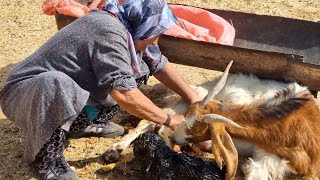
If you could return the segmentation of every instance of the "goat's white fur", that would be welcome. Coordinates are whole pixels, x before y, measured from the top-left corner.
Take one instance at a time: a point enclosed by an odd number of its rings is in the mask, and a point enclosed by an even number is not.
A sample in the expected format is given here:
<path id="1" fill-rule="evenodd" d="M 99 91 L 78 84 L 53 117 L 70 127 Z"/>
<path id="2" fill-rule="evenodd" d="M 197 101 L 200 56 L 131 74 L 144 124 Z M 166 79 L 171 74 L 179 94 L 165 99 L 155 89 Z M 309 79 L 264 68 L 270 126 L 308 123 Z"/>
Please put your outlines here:
<path id="1" fill-rule="evenodd" d="M 288 85 L 281 82 L 270 80 L 262 80 L 252 75 L 234 74 L 229 76 L 225 86 L 215 98 L 217 100 L 224 102 L 239 104 L 249 104 L 258 101 L 262 99 L 266 100 L 276 95 L 274 94 Z M 258 148 L 251 144 L 234 139 L 233 139 L 239 155 L 244 157 L 251 156 L 242 166 L 241 168 L 244 172 L 247 180 L 282 179 L 288 172 L 292 172 L 287 161 L 273 154 L 268 153 L 263 150 Z M 148 131 L 153 131 L 156 125 L 152 122 L 150 126 L 142 124 L 142 127 L 137 127 L 137 130 L 132 131 L 124 137 L 122 141 L 114 145 L 114 149 L 123 149 L 129 146 L 132 141 L 141 134 Z M 174 113 L 185 114 L 187 111 L 187 104 L 181 100 L 177 95 L 168 95 L 164 100 L 171 103 L 167 108 L 163 109 L 170 114 L 176 114 Z M 191 86 L 198 94 L 201 100 L 207 95 L 209 87 L 203 86 L 204 87 Z M 173 133 L 167 128 L 163 126 L 160 128 L 159 135 L 168 143 L 169 142 L 168 138 L 170 133 Z M 176 137 L 182 137 L 186 138 L 185 129 L 186 123 L 183 122 L 184 126 L 179 126 L 175 133 L 180 134 Z M 296 92 L 299 92 L 307 88 L 296 84 L 295 85 Z M 187 123 L 192 125 L 194 121 Z M 183 139 L 179 139 L 179 142 L 183 142 Z"/>
<path id="2" fill-rule="evenodd" d="M 255 148 L 251 158 L 250 158 L 243 164 L 241 168 L 245 175 L 246 179 L 247 180 L 268 180 L 272 179 L 277 180 L 282 180 L 284 176 L 288 173 L 290 166 L 289 168 L 288 163 L 289 162 L 284 159 L 282 159 L 276 155 L 268 153 L 263 150 L 259 148 Z"/>
<path id="3" fill-rule="evenodd" d="M 262 80 L 252 75 L 234 74 L 229 76 L 225 86 L 215 98 L 215 99 L 223 102 L 246 105 L 261 100 L 266 100 L 274 97 L 279 90 L 288 86 L 285 83 L 272 80 Z M 233 139 L 239 155 L 246 157 L 251 155 L 253 156 L 243 164 L 241 169 L 244 170 L 245 176 L 247 180 L 275 179 L 280 180 L 289 172 L 293 172 L 288 165 L 288 161 L 279 157 L 276 155 L 268 153 L 251 144 L 234 139 Z M 182 126 L 175 131 L 177 134 L 176 138 L 180 138 L 175 140 L 186 143 L 185 139 L 188 138 L 185 133 L 185 128 Z M 203 97 L 207 94 L 210 87 L 192 87 Z M 306 89 L 306 88 L 295 83 L 294 85 L 297 93 Z M 182 109 L 174 109 L 180 112 L 187 108 L 180 105 L 174 107 L 178 107 Z M 188 124 L 194 124 L 194 119 L 192 122 L 188 122 Z"/>

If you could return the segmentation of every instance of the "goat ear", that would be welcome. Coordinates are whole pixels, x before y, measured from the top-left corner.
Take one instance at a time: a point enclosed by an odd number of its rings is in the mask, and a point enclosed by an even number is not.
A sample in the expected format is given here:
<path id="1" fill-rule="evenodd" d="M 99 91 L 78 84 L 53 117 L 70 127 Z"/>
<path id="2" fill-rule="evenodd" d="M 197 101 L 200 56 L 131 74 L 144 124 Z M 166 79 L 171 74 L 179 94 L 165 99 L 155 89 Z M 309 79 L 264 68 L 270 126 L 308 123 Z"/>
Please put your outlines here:
<path id="1" fill-rule="evenodd" d="M 215 158 L 215 160 L 217 164 L 222 170 L 223 166 L 223 161 L 226 166 L 226 178 L 224 179 L 234 179 L 237 170 L 238 162 L 238 154 L 233 142 L 230 136 L 226 131 L 224 125 L 219 123 L 214 123 L 210 125 L 212 144 L 212 152 Z"/>
<path id="2" fill-rule="evenodd" d="M 203 120 L 203 122 L 208 123 L 218 123 L 216 122 L 222 123 L 235 127 L 240 128 L 242 129 L 243 127 L 233 121 L 232 120 L 220 115 L 216 114 L 206 114 L 201 116 Z"/>

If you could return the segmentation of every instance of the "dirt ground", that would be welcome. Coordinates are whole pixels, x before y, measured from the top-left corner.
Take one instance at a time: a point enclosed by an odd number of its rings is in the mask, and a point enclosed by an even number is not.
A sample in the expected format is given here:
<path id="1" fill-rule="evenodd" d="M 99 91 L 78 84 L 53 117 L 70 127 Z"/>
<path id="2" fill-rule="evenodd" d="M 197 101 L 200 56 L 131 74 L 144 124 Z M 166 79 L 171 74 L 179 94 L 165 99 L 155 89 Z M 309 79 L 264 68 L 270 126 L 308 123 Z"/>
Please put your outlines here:
<path id="1" fill-rule="evenodd" d="M 17 63 L 33 52 L 57 31 L 54 18 L 55 17 L 43 15 L 41 11 L 41 0 L 2 0 L 0 3 L 0 71 L 0 90 L 7 75 L 12 67 Z M 71 140 L 69 145 L 65 152 L 67 158 L 71 165 L 75 166 L 77 174 L 83 179 L 110 179 L 114 180 L 127 179 L 140 179 L 148 175 L 141 173 L 141 169 L 133 164 L 137 161 L 129 161 L 110 173 L 106 174 L 100 174 L 95 171 L 104 165 L 101 156 L 111 145 L 119 139 L 93 138 L 83 138 L 76 140 Z M 280 16 L 316 21 L 320 21 L 320 1 L 306 0 L 267 0 L 263 1 L 255 0 L 231 0 L 227 1 L 215 0 L 171 0 L 167 2 L 192 5 L 200 7 L 221 9 Z M 22 160 L 21 139 L 19 129 L 12 124 L 0 111 L 0 179 L 6 180 L 11 179 L 19 180 L 28 179 L 38 179 L 32 171 Z M 221 72 L 218 72 L 178 65 L 174 65 L 178 70 L 190 84 L 197 84 L 213 78 Z M 144 87 L 143 91 L 158 105 L 163 107 L 165 104 L 161 99 L 161 95 L 169 91 L 152 78 L 148 85 Z M 118 119 L 122 119 L 126 116 L 127 121 L 122 121 L 121 124 L 130 129 L 136 122 L 133 118 L 123 113 Z M 129 157 L 132 157 L 132 149 L 125 152 Z"/>

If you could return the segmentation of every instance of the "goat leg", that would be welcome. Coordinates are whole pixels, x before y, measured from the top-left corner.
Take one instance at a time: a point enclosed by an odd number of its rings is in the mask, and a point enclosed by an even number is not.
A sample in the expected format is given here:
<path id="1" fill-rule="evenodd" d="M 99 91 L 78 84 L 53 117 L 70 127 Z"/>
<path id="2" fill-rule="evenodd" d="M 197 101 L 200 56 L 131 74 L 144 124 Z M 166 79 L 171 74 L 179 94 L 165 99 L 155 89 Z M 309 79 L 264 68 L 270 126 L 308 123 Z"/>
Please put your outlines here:
<path id="1" fill-rule="evenodd" d="M 138 125 L 137 127 L 132 130 L 130 130 L 128 134 L 123 137 L 122 137 L 121 141 L 114 144 L 111 149 L 107 150 L 104 154 L 103 156 L 106 163 L 113 163 L 118 162 L 121 156 L 121 152 L 127 148 L 137 137 L 146 132 L 149 132 L 154 131 L 157 125 L 156 123 L 146 120 L 141 120 Z"/>

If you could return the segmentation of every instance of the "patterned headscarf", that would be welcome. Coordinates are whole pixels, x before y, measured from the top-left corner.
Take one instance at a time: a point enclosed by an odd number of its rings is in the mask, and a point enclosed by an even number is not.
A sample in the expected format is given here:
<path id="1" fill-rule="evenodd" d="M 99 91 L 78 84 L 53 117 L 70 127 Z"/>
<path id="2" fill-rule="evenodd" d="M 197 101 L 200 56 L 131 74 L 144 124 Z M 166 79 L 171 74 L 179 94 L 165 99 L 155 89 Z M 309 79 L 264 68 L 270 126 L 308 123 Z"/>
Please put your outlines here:
<path id="1" fill-rule="evenodd" d="M 175 24 L 176 18 L 169 7 L 165 0 L 127 0 L 121 4 L 118 0 L 107 0 L 102 9 L 107 11 L 117 16 L 124 25 L 128 31 L 128 35 L 129 47 L 131 58 L 131 64 L 134 70 L 138 74 L 140 74 L 140 70 L 138 60 L 135 49 L 134 44 L 134 40 L 142 40 L 151 38 L 157 36 L 161 34 Z M 153 52 L 152 52 L 153 56 L 158 56 Z M 148 51 L 149 47 L 145 50 Z M 144 52 L 147 54 L 149 52 Z"/>

